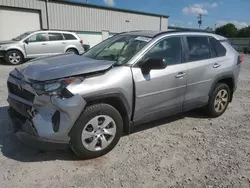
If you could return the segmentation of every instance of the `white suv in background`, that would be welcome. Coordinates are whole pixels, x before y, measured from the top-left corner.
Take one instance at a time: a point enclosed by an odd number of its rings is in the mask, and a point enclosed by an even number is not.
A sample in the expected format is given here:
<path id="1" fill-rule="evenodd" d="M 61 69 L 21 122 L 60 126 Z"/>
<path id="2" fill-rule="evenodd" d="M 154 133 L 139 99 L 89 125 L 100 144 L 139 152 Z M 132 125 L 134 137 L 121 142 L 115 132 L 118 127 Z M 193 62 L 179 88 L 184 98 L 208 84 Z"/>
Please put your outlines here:
<path id="1" fill-rule="evenodd" d="M 59 54 L 67 52 L 71 52 L 80 55 L 84 53 L 83 41 L 79 37 L 76 33 L 64 31 L 44 30 L 39 31 L 35 31 L 29 32 L 24 33 L 17 37 L 9 41 L 0 41 L 0 58 L 4 58 L 4 59 L 8 64 L 15 65 L 23 63 L 25 59 Z"/>

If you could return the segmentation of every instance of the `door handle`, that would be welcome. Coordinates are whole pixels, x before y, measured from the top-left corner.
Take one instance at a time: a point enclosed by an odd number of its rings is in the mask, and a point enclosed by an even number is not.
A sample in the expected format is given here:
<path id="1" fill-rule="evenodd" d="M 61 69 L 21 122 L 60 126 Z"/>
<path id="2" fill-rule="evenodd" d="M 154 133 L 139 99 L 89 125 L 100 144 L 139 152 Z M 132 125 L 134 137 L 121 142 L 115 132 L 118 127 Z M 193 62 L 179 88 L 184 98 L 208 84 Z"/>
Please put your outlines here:
<path id="1" fill-rule="evenodd" d="M 187 73 L 181 72 L 180 72 L 174 77 L 178 78 L 182 78 L 187 75 L 185 74 Z"/>
<path id="2" fill-rule="evenodd" d="M 47 45 L 47 43 L 42 43 L 42 45 Z"/>
<path id="3" fill-rule="evenodd" d="M 216 63 L 213 65 L 213 68 L 217 68 L 221 66 L 220 64 Z"/>
<path id="4" fill-rule="evenodd" d="M 62 44 L 66 44 L 66 42 L 62 42 Z"/>

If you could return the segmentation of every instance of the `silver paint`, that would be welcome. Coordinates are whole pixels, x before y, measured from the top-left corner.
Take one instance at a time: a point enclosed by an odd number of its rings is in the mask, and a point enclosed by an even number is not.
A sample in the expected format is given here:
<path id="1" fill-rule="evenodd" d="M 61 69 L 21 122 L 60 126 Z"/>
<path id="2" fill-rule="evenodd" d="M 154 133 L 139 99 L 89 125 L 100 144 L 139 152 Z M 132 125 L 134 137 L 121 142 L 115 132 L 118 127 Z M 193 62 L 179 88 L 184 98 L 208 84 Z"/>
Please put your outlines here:
<path id="1" fill-rule="evenodd" d="M 214 81 L 221 76 L 229 75 L 233 75 L 237 83 L 240 67 L 236 65 L 238 54 L 228 44 L 223 42 L 224 46 L 228 51 L 225 57 L 212 58 L 212 59 L 194 62 L 189 62 L 175 65 L 171 65 L 161 70 L 151 70 L 147 75 L 143 74 L 141 69 L 136 66 L 145 53 L 161 40 L 167 37 L 175 36 L 192 35 L 213 36 L 218 39 L 225 39 L 217 35 L 204 33 L 166 33 L 154 38 L 124 66 L 114 66 L 113 62 L 105 61 L 91 60 L 85 57 L 77 57 L 70 55 L 48 58 L 35 61 L 32 65 L 19 70 L 25 79 L 30 78 L 41 80 L 47 80 L 72 76 L 82 74 L 84 78 L 84 80 L 77 79 L 66 88 L 75 96 L 69 99 L 61 99 L 56 97 L 36 96 L 33 107 L 39 112 L 33 117 L 33 121 L 40 135 L 45 138 L 61 141 L 63 140 L 68 141 L 69 139 L 66 134 L 70 129 L 86 105 L 85 99 L 98 96 L 104 96 L 113 93 L 117 93 L 125 99 L 129 108 L 129 117 L 133 122 L 144 118 L 150 115 L 159 113 L 163 110 L 169 111 L 180 112 L 192 103 L 203 102 L 207 102 L 210 90 Z M 53 133 L 53 131 L 50 119 L 56 109 L 60 111 L 61 117 L 61 123 L 59 133 Z M 101 70 L 101 74 L 96 74 L 89 76 L 84 76 L 87 73 L 93 73 Z M 212 66 L 217 62 L 222 66 L 215 68 Z M 182 77 L 176 77 L 179 73 L 184 73 Z M 18 71 L 13 71 L 12 74 L 18 75 Z"/>

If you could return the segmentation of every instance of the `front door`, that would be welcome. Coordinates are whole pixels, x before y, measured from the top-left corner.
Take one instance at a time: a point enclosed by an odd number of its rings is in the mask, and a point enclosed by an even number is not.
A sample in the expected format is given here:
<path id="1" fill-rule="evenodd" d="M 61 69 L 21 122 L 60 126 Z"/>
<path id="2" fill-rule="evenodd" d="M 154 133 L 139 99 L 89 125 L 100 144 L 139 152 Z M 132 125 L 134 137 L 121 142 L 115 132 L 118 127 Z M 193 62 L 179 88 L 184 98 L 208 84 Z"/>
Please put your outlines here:
<path id="1" fill-rule="evenodd" d="M 182 107 L 184 99 L 187 79 L 186 75 L 187 67 L 185 63 L 182 63 L 182 42 L 181 37 L 168 37 L 158 42 L 143 56 L 142 60 L 137 63 L 139 64 L 149 58 L 160 58 L 164 59 L 167 65 L 166 69 L 156 70 L 152 70 L 148 73 L 144 73 L 140 65 L 135 65 L 132 69 L 135 85 L 135 105 L 134 120 L 135 124 L 145 122 L 174 114 L 182 111 Z"/>
<path id="2" fill-rule="evenodd" d="M 44 33 L 40 33 L 34 34 L 27 39 L 26 41 L 28 41 L 24 44 L 25 46 L 25 50 L 28 58 L 30 58 L 42 56 L 47 55 L 49 53 L 47 37 L 47 33 L 45 31 Z"/>

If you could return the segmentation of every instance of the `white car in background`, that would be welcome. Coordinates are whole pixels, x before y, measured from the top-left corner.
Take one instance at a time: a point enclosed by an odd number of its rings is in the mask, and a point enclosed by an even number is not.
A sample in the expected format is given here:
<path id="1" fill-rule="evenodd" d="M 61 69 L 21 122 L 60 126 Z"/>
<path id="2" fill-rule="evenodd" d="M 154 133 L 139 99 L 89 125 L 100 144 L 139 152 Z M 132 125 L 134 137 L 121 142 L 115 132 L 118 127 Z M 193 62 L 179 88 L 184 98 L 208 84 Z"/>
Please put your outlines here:
<path id="1" fill-rule="evenodd" d="M 24 33 L 17 37 L 9 41 L 0 41 L 0 58 L 4 58 L 4 59 L 8 64 L 15 65 L 23 63 L 25 59 L 34 58 L 38 57 L 45 56 L 55 55 L 67 52 L 71 52 L 80 55 L 85 52 L 83 42 L 79 36 L 76 33 L 64 31 L 44 30 L 34 31 Z"/>

